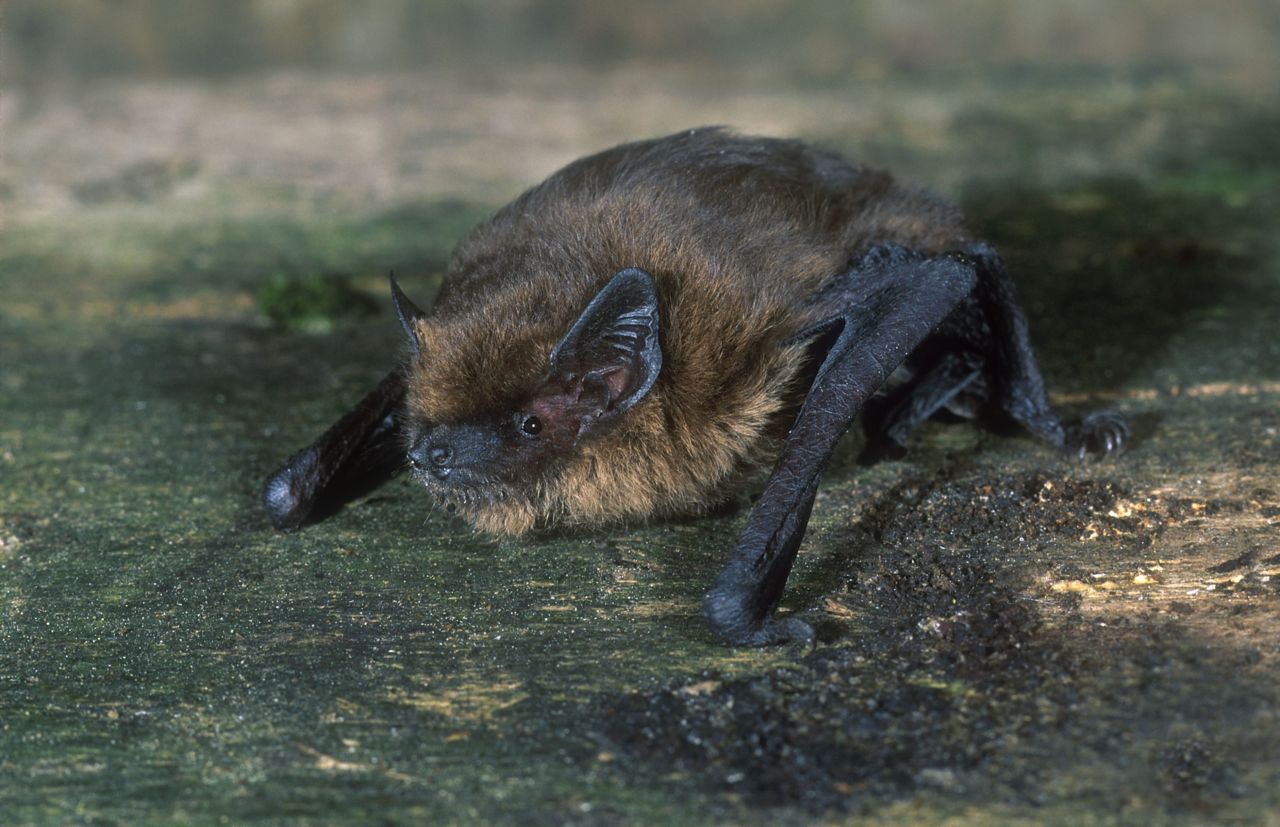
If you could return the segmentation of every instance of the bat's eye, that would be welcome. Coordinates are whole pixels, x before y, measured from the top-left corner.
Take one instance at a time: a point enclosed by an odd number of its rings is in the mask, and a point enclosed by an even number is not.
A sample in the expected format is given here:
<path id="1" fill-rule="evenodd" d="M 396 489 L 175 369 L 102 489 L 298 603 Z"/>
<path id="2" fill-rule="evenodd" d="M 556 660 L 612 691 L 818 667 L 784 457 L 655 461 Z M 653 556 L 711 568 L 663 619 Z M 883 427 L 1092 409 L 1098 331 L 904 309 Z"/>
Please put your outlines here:
<path id="1" fill-rule="evenodd" d="M 532 414 L 519 414 L 517 418 L 518 427 L 522 434 L 532 437 L 537 436 L 543 431 L 543 424 L 540 418 Z"/>

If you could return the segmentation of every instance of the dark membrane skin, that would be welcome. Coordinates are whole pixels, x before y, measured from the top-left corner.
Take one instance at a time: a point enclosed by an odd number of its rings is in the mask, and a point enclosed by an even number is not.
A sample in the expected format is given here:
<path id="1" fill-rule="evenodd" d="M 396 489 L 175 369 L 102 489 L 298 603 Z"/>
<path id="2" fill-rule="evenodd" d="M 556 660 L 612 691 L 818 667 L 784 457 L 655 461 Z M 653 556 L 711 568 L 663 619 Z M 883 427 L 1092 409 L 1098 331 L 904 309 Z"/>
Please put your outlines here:
<path id="1" fill-rule="evenodd" d="M 773 468 L 726 565 L 703 600 L 705 613 L 718 637 L 737 646 L 813 641 L 813 631 L 796 617 L 773 617 L 807 525 L 819 479 L 839 439 L 862 413 L 868 461 L 901 455 L 913 428 L 942 412 L 1015 423 L 1054 447 L 1080 457 L 1117 451 L 1129 436 L 1124 418 L 1108 410 L 1065 424 L 1050 406 L 1011 279 L 994 247 L 969 236 L 956 209 L 935 196 L 801 143 L 702 129 L 614 148 L 571 164 L 503 209 L 459 246 L 430 316 L 417 308 L 392 280 L 393 302 L 409 343 L 409 359 L 314 443 L 293 456 L 267 481 L 263 502 L 275 526 L 289 531 L 314 522 L 408 466 L 441 504 L 485 530 L 515 534 L 545 523 L 589 524 L 707 510 L 723 499 L 729 483 L 754 466 Z"/>

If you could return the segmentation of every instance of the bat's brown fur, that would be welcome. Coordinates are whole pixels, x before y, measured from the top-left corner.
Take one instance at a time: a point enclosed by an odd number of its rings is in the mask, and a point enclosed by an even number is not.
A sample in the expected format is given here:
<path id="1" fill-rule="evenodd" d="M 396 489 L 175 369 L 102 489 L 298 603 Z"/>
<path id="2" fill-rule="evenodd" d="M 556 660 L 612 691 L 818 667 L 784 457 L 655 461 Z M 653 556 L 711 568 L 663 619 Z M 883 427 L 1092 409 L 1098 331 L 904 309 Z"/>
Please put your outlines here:
<path id="1" fill-rule="evenodd" d="M 896 242 L 928 253 L 957 248 L 968 238 L 956 209 L 927 191 L 898 185 L 885 173 L 862 168 L 798 142 L 736 136 L 718 129 L 700 129 L 611 149 L 569 165 L 515 200 L 469 236 L 456 251 L 431 315 L 415 322 L 420 353 L 410 362 L 407 413 L 427 423 L 448 424 L 515 409 L 544 376 L 552 348 L 605 283 L 622 268 L 642 268 L 656 279 L 661 319 L 662 369 L 652 390 L 615 422 L 595 430 L 534 480 L 453 503 L 461 515 L 488 533 L 520 533 L 542 523 L 584 523 L 696 512 L 717 504 L 740 473 L 769 459 L 801 400 L 802 346 L 782 346 L 786 339 L 819 319 L 811 299 L 871 243 Z"/>

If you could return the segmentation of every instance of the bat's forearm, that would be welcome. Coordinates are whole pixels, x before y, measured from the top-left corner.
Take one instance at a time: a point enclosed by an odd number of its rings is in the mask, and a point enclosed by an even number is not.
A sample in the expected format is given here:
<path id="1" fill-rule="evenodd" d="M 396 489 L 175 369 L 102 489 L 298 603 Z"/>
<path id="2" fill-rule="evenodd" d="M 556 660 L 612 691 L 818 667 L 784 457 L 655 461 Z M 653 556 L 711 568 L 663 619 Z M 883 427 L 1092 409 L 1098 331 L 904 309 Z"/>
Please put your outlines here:
<path id="1" fill-rule="evenodd" d="M 401 405 L 406 391 L 406 381 L 404 371 L 398 368 L 388 375 L 350 411 L 313 443 L 292 456 L 266 480 L 263 493 L 264 506 L 274 526 L 284 530 L 297 529 L 386 480 L 404 465 L 404 450 L 396 431 L 394 415 Z"/>

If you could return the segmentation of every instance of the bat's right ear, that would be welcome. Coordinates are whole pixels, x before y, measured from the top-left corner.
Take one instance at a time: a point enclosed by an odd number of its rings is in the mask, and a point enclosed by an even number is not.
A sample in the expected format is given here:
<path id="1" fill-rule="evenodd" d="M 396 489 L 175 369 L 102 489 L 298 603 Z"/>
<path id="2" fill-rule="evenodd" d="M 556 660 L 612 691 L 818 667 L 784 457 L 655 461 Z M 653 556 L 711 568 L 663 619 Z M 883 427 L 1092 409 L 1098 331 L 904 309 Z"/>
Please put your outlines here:
<path id="1" fill-rule="evenodd" d="M 654 384 L 663 362 L 659 341 L 659 318 L 656 285 L 651 275 L 641 269 L 629 268 L 620 272 L 597 294 L 571 328 L 554 348 L 550 356 L 551 373 L 564 377 L 576 377 L 592 390 L 593 401 L 599 408 L 592 418 L 621 413 L 644 397 Z"/>
<path id="2" fill-rule="evenodd" d="M 425 318 L 425 313 L 408 298 L 401 289 L 392 273 L 389 277 L 392 297 L 398 318 L 415 356 L 420 352 L 420 345 L 415 326 L 416 321 Z"/>

